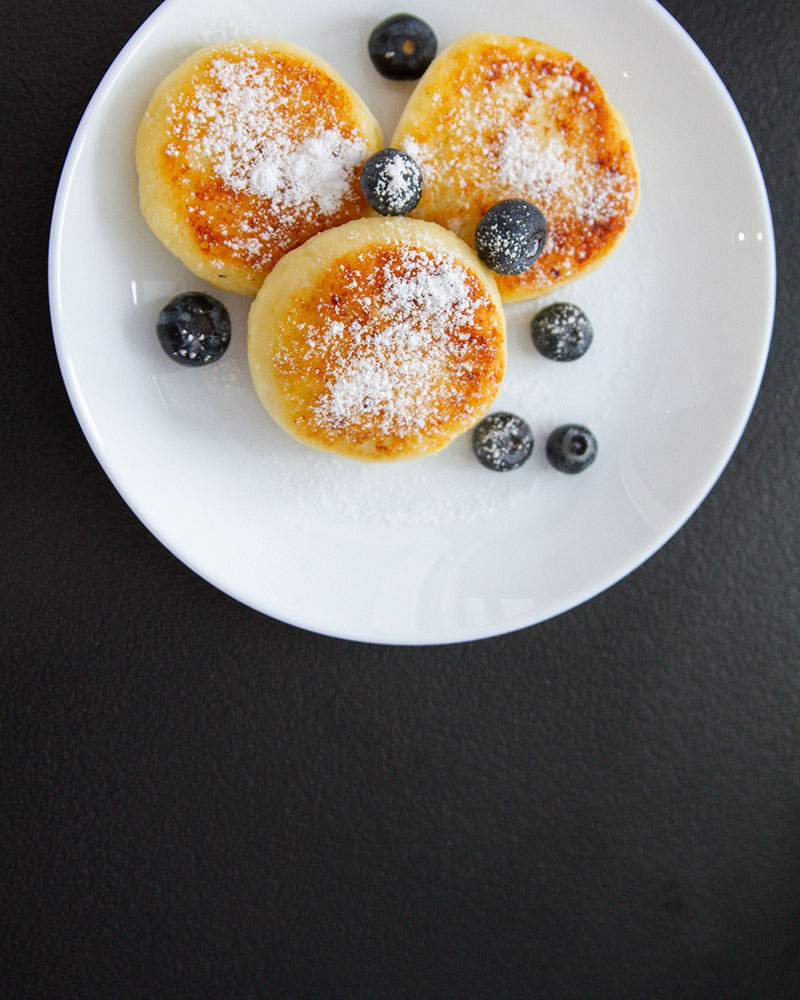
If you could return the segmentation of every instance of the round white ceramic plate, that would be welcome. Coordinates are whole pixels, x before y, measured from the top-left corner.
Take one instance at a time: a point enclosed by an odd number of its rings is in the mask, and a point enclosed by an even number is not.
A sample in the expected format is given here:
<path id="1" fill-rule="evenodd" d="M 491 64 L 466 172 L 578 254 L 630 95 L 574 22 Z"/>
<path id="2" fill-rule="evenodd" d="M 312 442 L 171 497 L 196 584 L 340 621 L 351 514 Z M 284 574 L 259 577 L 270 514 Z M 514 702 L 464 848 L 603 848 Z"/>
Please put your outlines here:
<path id="1" fill-rule="evenodd" d="M 155 240 L 139 214 L 133 149 L 136 126 L 157 83 L 192 50 L 221 39 L 260 35 L 292 40 L 317 52 L 339 70 L 370 104 L 389 138 L 412 85 L 388 82 L 375 73 L 365 52 L 370 29 L 393 9 L 376 0 L 354 0 L 348 9 L 314 0 L 296 6 L 258 0 L 167 0 L 137 32 L 108 71 L 79 126 L 62 175 L 51 232 L 50 295 L 57 350 L 70 398 L 90 444 L 117 489 L 142 521 L 178 558 L 223 591 L 258 610 L 308 629 L 352 639 L 401 644 L 440 643 L 495 635 L 547 619 L 597 594 L 642 563 L 682 525 L 713 486 L 740 437 L 758 390 L 770 338 L 774 306 L 774 243 L 768 203 L 757 160 L 738 112 L 712 67 L 679 25 L 654 0 L 583 0 L 421 1 L 414 9 L 434 26 L 441 46 L 476 28 L 531 36 L 571 52 L 591 68 L 629 124 L 644 178 L 641 207 L 620 248 L 605 266 L 557 295 L 584 307 L 596 327 L 593 348 L 578 362 L 561 365 L 538 356 L 528 336 L 529 321 L 542 302 L 509 307 L 509 371 L 495 406 L 525 415 L 537 438 L 532 460 L 513 473 L 490 473 L 473 459 L 467 434 L 438 455 L 392 466 L 367 466 L 305 449 L 274 426 L 252 391 L 245 359 L 246 299 L 221 294 L 232 315 L 235 340 L 223 360 L 205 370 L 182 369 L 162 354 L 153 330 L 158 310 L 176 292 L 203 286 Z M 589 424 L 599 439 L 598 461 L 577 477 L 557 473 L 544 458 L 548 430 L 567 420 Z"/>

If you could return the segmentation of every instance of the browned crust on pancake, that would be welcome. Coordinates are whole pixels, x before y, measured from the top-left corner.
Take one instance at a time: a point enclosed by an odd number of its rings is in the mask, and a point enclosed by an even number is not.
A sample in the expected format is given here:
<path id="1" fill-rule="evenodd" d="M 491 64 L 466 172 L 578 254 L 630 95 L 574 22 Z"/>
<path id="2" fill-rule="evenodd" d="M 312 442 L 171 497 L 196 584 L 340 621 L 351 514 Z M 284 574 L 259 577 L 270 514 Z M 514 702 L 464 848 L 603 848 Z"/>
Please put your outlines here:
<path id="1" fill-rule="evenodd" d="M 538 260 L 522 275 L 496 276 L 502 297 L 508 300 L 539 296 L 597 266 L 614 247 L 633 216 L 639 197 L 638 171 L 630 135 L 619 113 L 611 106 L 591 72 L 571 55 L 530 39 L 480 33 L 456 41 L 437 58 L 417 86 L 391 140 L 419 159 L 426 185 L 414 215 L 449 227 L 472 245 L 477 222 L 493 203 L 508 197 L 525 197 L 540 206 L 548 223 L 548 239 Z"/>

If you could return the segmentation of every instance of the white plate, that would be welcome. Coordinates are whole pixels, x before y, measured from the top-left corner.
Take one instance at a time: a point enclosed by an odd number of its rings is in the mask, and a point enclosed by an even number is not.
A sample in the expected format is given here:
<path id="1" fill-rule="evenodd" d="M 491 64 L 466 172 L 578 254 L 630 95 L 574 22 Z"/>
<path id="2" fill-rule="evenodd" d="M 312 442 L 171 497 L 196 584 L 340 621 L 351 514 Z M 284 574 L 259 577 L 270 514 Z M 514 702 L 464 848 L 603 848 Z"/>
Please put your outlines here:
<path id="1" fill-rule="evenodd" d="M 512 473 L 490 473 L 473 460 L 467 434 L 438 455 L 394 466 L 364 466 L 305 449 L 276 429 L 253 395 L 245 360 L 246 299 L 220 294 L 232 313 L 235 341 L 222 361 L 204 370 L 181 369 L 163 355 L 154 335 L 155 316 L 172 294 L 202 285 L 156 241 L 139 215 L 133 149 L 136 126 L 156 84 L 192 50 L 218 39 L 257 35 L 284 38 L 309 47 L 335 66 L 372 106 L 388 137 L 412 86 L 382 80 L 365 55 L 369 30 L 389 12 L 383 2 L 355 0 L 346 12 L 320 0 L 288 5 L 260 0 L 167 0 L 136 33 L 110 68 L 80 124 L 62 175 L 51 232 L 50 293 L 56 344 L 65 382 L 83 430 L 109 477 L 140 519 L 179 559 L 216 586 L 257 610 L 309 629 L 352 639 L 404 644 L 449 642 L 491 636 L 539 622 L 593 596 L 638 566 L 678 529 L 713 486 L 740 437 L 758 390 L 771 334 L 775 287 L 774 240 L 765 188 L 746 129 L 719 78 L 686 33 L 653 1 L 511 0 L 490 7 L 477 0 L 426 0 L 414 9 L 434 26 L 441 46 L 474 28 L 529 35 L 575 54 L 590 67 L 629 123 L 643 174 L 642 205 L 619 251 L 598 271 L 558 293 L 586 309 L 596 330 L 588 355 L 572 365 L 545 361 L 531 346 L 527 325 L 538 306 L 520 303 L 509 309 L 509 371 L 496 405 L 527 417 L 537 439 L 533 459 Z M 551 427 L 570 420 L 589 424 L 600 439 L 598 460 L 580 476 L 564 476 L 547 466 L 543 445 Z"/>

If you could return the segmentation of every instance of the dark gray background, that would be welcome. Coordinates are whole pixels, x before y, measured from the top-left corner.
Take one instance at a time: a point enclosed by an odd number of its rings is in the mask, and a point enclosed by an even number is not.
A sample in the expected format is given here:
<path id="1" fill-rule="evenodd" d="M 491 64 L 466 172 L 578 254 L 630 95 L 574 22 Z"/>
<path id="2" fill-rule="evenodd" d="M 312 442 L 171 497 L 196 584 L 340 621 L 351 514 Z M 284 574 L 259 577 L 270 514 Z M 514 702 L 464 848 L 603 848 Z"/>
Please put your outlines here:
<path id="1" fill-rule="evenodd" d="M 241 607 L 183 567 L 141 526 L 105 477 L 79 430 L 60 378 L 52 342 L 46 287 L 47 232 L 59 173 L 79 117 L 112 58 L 153 7 L 153 0 L 13 1 L 4 7 L 0 150 L 2 367 L 1 663 L 2 868 L 0 996 L 16 997 L 666 998 L 797 1000 L 800 995 L 800 741 L 798 427 L 800 8 L 795 0 L 671 0 L 666 4 L 710 57 L 742 112 L 765 173 L 778 235 L 779 297 L 774 339 L 762 389 L 740 446 L 716 487 L 689 523 L 646 564 L 607 593 L 554 620 L 501 638 L 445 647 L 401 648 L 351 643 L 309 634 Z"/>

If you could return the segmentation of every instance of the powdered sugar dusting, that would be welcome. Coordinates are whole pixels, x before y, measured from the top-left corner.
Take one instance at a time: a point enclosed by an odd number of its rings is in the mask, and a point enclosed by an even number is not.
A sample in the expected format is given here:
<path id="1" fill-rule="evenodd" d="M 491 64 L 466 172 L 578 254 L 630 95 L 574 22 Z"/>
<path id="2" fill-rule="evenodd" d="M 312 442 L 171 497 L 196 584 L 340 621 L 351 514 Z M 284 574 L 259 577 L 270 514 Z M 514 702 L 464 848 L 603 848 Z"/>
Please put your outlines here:
<path id="1" fill-rule="evenodd" d="M 618 212 L 621 204 L 626 204 L 631 188 L 630 178 L 621 174 L 607 173 L 571 148 L 559 132 L 543 129 L 529 122 L 517 121 L 505 130 L 497 158 L 497 182 L 504 196 L 524 197 L 540 207 L 547 214 L 556 203 L 567 204 L 574 215 L 590 226 L 604 224 Z"/>
<path id="2" fill-rule="evenodd" d="M 345 137 L 335 129 L 318 127 L 313 135 L 299 140 L 292 130 L 293 104 L 299 97 L 299 88 L 286 90 L 278 78 L 280 67 L 251 56 L 244 58 L 215 57 L 210 66 L 211 83 L 198 86 L 196 93 L 196 107 L 186 115 L 191 125 L 190 134 L 202 154 L 210 159 L 213 171 L 230 187 L 274 200 L 279 204 L 293 207 L 312 202 L 324 213 L 333 212 L 349 190 L 353 174 L 366 155 L 366 145 L 361 137 Z"/>
<path id="3" fill-rule="evenodd" d="M 437 410 L 448 404 L 453 381 L 469 368 L 468 344 L 475 305 L 463 270 L 443 254 L 430 255 L 414 248 L 403 248 L 395 262 L 383 265 L 384 291 L 370 324 L 333 322 L 321 332 L 323 340 L 332 347 L 332 376 L 326 390 L 313 405 L 317 420 L 334 428 L 371 421 L 379 434 L 407 435 L 423 431 Z M 346 345 L 346 352 L 340 355 L 335 349 L 339 343 Z"/>
<path id="4" fill-rule="evenodd" d="M 344 256 L 330 271 L 330 291 L 321 295 L 316 287 L 311 300 L 291 316 L 273 360 L 275 372 L 290 399 L 298 380 L 311 379 L 313 384 L 292 419 L 316 440 L 347 442 L 390 453 L 445 439 L 480 415 L 497 389 L 504 361 L 502 318 L 482 281 L 455 256 L 442 249 L 395 243 L 389 249 L 377 244 Z"/>
<path id="5" fill-rule="evenodd" d="M 208 212 L 202 198 L 190 204 L 189 211 L 200 227 L 208 227 L 220 243 L 245 256 L 265 263 L 297 244 L 298 224 L 307 227 L 311 218 L 319 220 L 319 229 L 346 220 L 336 216 L 351 202 L 354 210 L 347 217 L 361 213 L 357 175 L 369 147 L 345 109 L 348 101 L 337 91 L 332 100 L 343 100 L 341 107 L 326 104 L 327 92 L 306 67 L 294 73 L 291 56 L 277 55 L 240 43 L 230 45 L 201 68 L 190 96 L 174 100 L 170 109 L 170 130 L 181 140 L 168 143 L 165 153 L 180 159 L 202 178 L 217 177 L 229 192 L 250 196 L 250 211 L 239 210 L 234 225 Z"/>
<path id="6" fill-rule="evenodd" d="M 247 176 L 247 184 L 254 193 L 283 205 L 292 207 L 312 202 L 324 213 L 329 214 L 335 211 L 349 187 L 353 171 L 361 164 L 365 151 L 364 143 L 344 139 L 332 129 L 327 129 L 305 140 L 292 149 L 290 143 L 274 137 L 264 143 Z"/>
<path id="7" fill-rule="evenodd" d="M 384 265 L 385 291 L 383 309 L 392 312 L 406 322 L 414 320 L 440 332 L 448 325 L 459 327 L 471 320 L 475 310 L 475 303 L 471 300 L 465 270 L 443 254 L 428 255 L 408 246 L 399 255 L 399 271 Z"/>

